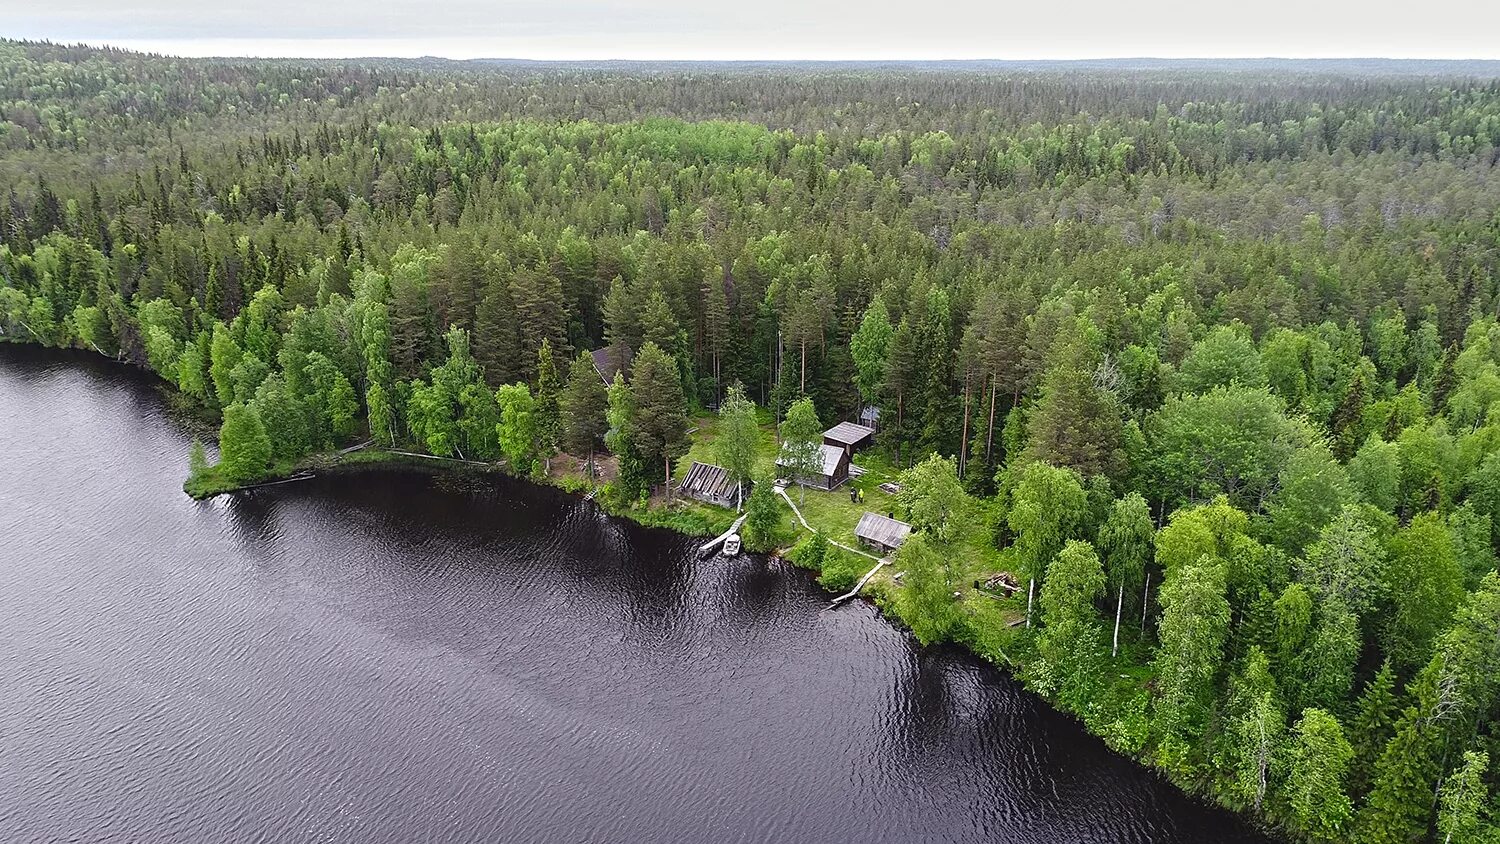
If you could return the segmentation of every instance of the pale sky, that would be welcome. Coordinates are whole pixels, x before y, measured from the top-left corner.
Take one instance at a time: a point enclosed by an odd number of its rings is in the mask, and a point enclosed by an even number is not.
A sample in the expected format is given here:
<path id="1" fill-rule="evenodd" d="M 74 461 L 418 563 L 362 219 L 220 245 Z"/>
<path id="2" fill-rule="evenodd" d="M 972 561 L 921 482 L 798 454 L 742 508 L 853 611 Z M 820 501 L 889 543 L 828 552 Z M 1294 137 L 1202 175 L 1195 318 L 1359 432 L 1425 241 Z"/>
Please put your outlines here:
<path id="1" fill-rule="evenodd" d="M 398 0 L 230 0 L 0 0 L 0 36 L 120 46 L 190 56 L 403 57 L 574 59 L 1060 59 L 1126 57 L 1355 57 L 1500 59 L 1500 0 L 1450 0 L 1418 4 L 1405 0 L 1107 0 L 955 0 L 839 2 L 824 0 L 623 0 Z"/>

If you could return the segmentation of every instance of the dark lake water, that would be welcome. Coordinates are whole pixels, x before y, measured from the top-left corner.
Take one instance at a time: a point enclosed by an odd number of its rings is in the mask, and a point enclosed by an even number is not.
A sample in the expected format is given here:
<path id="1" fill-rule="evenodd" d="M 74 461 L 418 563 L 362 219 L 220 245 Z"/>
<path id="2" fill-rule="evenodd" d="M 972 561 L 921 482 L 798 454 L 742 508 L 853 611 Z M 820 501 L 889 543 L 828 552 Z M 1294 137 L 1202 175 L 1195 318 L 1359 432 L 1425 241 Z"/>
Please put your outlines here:
<path id="1" fill-rule="evenodd" d="M 0 345 L 0 842 L 405 842 L 428 841 L 694 842 L 1264 842 L 1231 816 L 1199 805 L 1108 749 L 995 670 L 953 649 L 924 649 L 861 603 L 833 611 L 807 574 L 756 557 L 696 559 L 689 539 L 620 522 L 550 488 L 385 471 L 320 479 L 199 504 L 180 493 L 189 439 L 144 377 L 104 361 Z"/>

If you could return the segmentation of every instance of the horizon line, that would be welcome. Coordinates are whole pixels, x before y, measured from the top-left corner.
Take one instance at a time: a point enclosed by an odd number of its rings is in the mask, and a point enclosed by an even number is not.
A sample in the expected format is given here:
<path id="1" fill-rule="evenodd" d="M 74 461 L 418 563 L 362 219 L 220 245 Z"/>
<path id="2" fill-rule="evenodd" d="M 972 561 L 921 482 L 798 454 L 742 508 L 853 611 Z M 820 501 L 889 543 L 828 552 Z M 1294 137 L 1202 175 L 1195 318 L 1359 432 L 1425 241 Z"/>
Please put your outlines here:
<path id="1" fill-rule="evenodd" d="M 388 60 L 435 60 L 462 63 L 504 62 L 547 64 L 615 63 L 620 64 L 993 64 L 1072 64 L 1098 62 L 1353 62 L 1364 61 L 1398 63 L 1500 63 L 1500 56 L 1383 55 L 1378 53 L 1359 53 L 1309 55 L 1262 53 L 1172 55 L 1147 53 L 1009 57 L 988 55 L 966 56 L 743 56 L 706 57 L 699 55 L 668 56 L 570 55 L 537 56 L 519 55 L 445 55 L 440 52 L 329 54 L 282 52 L 222 52 L 185 53 L 155 48 L 149 44 L 181 46 L 196 42 L 219 45 L 270 40 L 235 38 L 169 39 L 95 39 L 61 40 L 21 37 L 0 39 L 21 44 L 46 44 L 59 47 L 111 50 L 184 59 L 253 59 L 335 61 Z M 312 42 L 356 42 L 370 39 L 285 39 L 287 43 Z"/>

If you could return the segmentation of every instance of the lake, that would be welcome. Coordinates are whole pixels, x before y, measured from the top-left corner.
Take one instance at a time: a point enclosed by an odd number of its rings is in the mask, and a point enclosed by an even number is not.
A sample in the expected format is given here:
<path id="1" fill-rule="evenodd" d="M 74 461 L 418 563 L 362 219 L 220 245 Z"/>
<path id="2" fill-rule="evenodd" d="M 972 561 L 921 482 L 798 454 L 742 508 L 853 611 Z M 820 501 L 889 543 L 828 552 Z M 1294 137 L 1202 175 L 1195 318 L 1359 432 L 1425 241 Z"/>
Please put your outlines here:
<path id="1" fill-rule="evenodd" d="M 1202 805 L 1106 747 L 999 671 L 954 648 L 923 648 L 865 603 L 833 609 L 808 573 L 756 556 L 696 558 L 694 540 L 610 518 L 589 502 L 522 482 L 382 470 L 325 477 L 197 503 L 181 493 L 190 438 L 146 375 L 97 358 L 0 344 L 0 840 L 119 842 L 413 842 L 417 841 L 734 842 L 928 841 L 1147 844 L 1268 841 L 1231 815 Z"/>

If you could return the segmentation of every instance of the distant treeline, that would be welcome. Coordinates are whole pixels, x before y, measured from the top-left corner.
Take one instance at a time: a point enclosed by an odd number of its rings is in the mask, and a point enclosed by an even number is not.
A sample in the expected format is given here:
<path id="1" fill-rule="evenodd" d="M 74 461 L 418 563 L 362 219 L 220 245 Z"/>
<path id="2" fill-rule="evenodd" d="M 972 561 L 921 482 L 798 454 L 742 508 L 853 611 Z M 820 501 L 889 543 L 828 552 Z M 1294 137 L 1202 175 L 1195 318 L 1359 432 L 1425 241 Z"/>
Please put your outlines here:
<path id="1" fill-rule="evenodd" d="M 150 367 L 224 421 L 224 458 L 247 478 L 358 437 L 527 467 L 561 449 L 614 451 L 631 496 L 663 478 L 691 412 L 717 406 L 734 383 L 778 416 L 806 396 L 826 423 L 879 407 L 881 444 L 895 462 L 954 475 L 1016 572 L 1038 587 L 1037 630 L 1024 635 L 1025 678 L 1119 748 L 1163 768 L 1178 782 L 1308 841 L 1495 841 L 1500 815 L 1500 574 L 1500 86 L 1490 65 L 1237 64 L 1227 70 L 1131 62 L 1076 69 L 1022 66 L 588 67 L 516 63 L 216 61 L 6 41 L 0 50 L 0 329 L 6 339 L 91 349 Z M 907 615 L 922 637 L 963 639 L 981 650 L 1000 632 L 954 606 L 948 581 Z M 941 530 L 914 541 L 911 595 L 944 577 Z M 606 393 L 585 353 L 608 346 L 638 350 L 634 370 Z M 1111 628 L 1124 611 L 1124 648 L 1112 659 Z"/>

